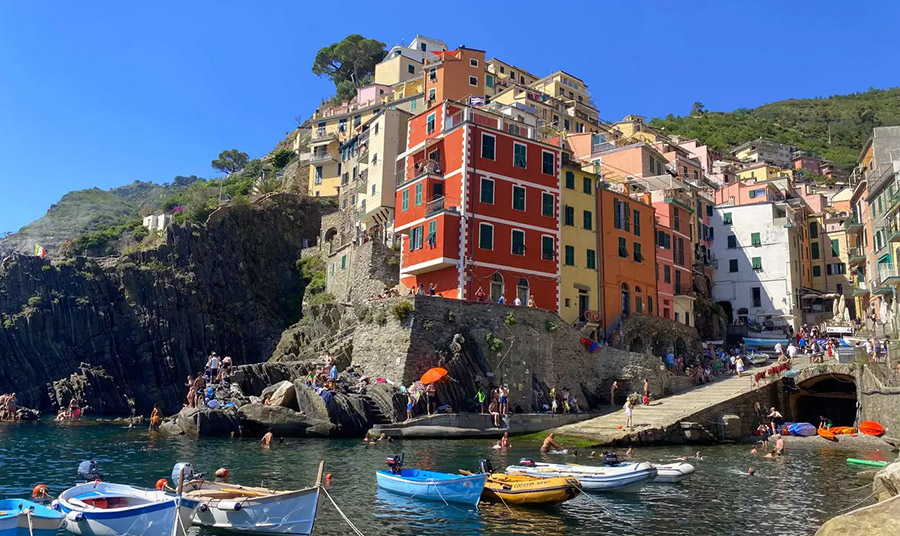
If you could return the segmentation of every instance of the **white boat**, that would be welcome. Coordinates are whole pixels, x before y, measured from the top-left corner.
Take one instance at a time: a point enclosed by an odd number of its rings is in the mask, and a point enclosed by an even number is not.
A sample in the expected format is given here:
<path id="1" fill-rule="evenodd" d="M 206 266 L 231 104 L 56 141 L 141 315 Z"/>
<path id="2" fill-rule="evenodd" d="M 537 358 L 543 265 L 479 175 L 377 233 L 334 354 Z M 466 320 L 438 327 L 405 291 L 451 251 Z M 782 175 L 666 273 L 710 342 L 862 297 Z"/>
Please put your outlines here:
<path id="1" fill-rule="evenodd" d="M 184 496 L 201 502 L 194 518 L 194 524 L 224 530 L 247 533 L 308 535 L 312 533 L 318 511 L 323 464 L 320 464 L 319 473 L 315 486 L 295 491 L 281 491 L 203 480 L 202 476 L 193 472 L 190 464 L 182 462 L 176 465 L 173 471 L 173 482 L 183 468 L 185 473 Z"/>
<path id="2" fill-rule="evenodd" d="M 659 483 L 676 483 L 690 478 L 695 471 L 694 465 L 683 462 L 668 464 L 652 464 L 657 470 L 657 476 L 653 481 Z"/>
<path id="3" fill-rule="evenodd" d="M 63 521 L 63 515 L 57 511 L 43 505 L 26 500 L 18 499 L 5 499 L 0 501 L 0 536 L 55 536 L 59 530 Z"/>
<path id="4" fill-rule="evenodd" d="M 635 492 L 641 489 L 643 485 L 657 477 L 657 469 L 648 463 L 591 466 L 572 464 L 547 464 L 524 459 L 519 464 L 507 467 L 506 472 L 513 474 L 522 474 L 546 478 L 553 477 L 574 477 L 580 482 L 582 491 L 593 492 Z"/>
<path id="5" fill-rule="evenodd" d="M 118 484 L 97 481 L 79 485 L 64 491 L 53 506 L 65 515 L 64 528 L 79 536 L 184 536 L 200 503 L 195 500 L 170 494 L 160 491 Z"/>

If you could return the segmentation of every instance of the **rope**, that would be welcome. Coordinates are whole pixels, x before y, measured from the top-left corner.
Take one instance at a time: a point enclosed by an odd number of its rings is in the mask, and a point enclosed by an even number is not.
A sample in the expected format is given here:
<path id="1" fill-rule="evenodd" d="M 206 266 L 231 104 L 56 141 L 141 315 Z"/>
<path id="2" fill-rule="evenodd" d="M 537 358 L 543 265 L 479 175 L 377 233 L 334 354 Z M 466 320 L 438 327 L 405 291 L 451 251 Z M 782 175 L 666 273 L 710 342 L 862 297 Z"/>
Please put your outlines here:
<path id="1" fill-rule="evenodd" d="M 363 532 L 355 526 L 351 520 L 347 516 L 340 508 L 331 496 L 327 489 L 323 486 L 319 486 L 339 514 L 351 529 L 357 536 L 365 536 Z"/>
<path id="2" fill-rule="evenodd" d="M 450 503 L 445 499 L 444 499 L 440 490 L 440 486 L 435 483 L 437 482 L 433 479 L 429 479 L 427 482 L 433 485 L 439 496 L 446 506 L 448 506 L 462 512 L 466 513 L 468 518 L 469 511 L 461 509 Z M 475 507 L 477 510 L 477 503 Z"/>
<path id="3" fill-rule="evenodd" d="M 580 490 L 583 496 L 584 496 L 593 502 L 602 510 L 609 515 L 626 524 L 626 525 L 633 526 L 633 523 L 625 519 L 618 516 L 613 512 L 604 507 L 602 503 L 593 497 L 588 493 L 578 484 L 573 484 L 576 488 Z"/>
<path id="4" fill-rule="evenodd" d="M 866 501 L 870 499 L 874 496 L 874 491 L 873 493 L 867 496 L 867 497 L 860 501 L 856 503 L 852 506 L 846 509 L 839 511 L 838 514 L 839 515 L 843 514 L 849 511 L 854 509 L 861 504 Z"/>
<path id="5" fill-rule="evenodd" d="M 33 522 L 32 517 L 33 511 L 33 507 L 26 510 L 26 514 L 28 522 L 29 535 L 34 536 L 33 527 Z"/>

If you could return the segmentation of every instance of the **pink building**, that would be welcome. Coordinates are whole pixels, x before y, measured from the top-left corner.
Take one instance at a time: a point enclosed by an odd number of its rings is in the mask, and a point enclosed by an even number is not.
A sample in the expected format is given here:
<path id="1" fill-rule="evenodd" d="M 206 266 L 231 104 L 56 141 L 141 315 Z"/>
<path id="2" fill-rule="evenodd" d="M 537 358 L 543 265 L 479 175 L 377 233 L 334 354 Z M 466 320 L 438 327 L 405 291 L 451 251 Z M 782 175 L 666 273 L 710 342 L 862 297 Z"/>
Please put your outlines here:
<path id="1" fill-rule="evenodd" d="M 357 103 L 361 106 L 367 106 L 380 103 L 383 96 L 392 94 L 392 90 L 391 86 L 382 84 L 371 84 L 357 90 Z"/>

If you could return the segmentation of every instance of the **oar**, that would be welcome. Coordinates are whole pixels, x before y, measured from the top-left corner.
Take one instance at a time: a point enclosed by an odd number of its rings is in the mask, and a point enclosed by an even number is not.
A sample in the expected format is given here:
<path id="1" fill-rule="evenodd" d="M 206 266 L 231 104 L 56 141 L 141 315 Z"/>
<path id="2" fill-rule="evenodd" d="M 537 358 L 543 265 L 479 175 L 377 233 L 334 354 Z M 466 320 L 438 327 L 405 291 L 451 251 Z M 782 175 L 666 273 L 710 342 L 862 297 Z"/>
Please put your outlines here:
<path id="1" fill-rule="evenodd" d="M 178 529 L 181 522 L 180 514 L 181 500 L 181 495 L 183 491 L 184 477 L 185 470 L 183 466 L 180 471 L 176 490 L 176 494 L 174 504 L 174 519 L 172 535 L 175 536 L 179 536 Z M 186 530 L 182 533 L 186 536 Z"/>

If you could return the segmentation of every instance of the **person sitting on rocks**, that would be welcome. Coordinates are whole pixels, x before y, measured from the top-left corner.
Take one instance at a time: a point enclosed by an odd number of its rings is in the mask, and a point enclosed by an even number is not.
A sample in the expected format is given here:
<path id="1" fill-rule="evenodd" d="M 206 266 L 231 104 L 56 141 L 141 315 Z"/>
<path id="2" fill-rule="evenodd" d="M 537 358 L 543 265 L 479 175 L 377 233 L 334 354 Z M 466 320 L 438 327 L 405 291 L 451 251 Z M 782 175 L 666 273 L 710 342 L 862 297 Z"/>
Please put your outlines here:
<path id="1" fill-rule="evenodd" d="M 500 426 L 500 416 L 499 405 L 497 401 L 492 401 L 489 407 L 489 414 L 491 415 L 494 427 L 499 428 Z"/>

